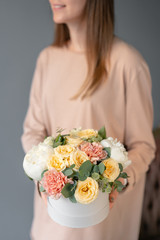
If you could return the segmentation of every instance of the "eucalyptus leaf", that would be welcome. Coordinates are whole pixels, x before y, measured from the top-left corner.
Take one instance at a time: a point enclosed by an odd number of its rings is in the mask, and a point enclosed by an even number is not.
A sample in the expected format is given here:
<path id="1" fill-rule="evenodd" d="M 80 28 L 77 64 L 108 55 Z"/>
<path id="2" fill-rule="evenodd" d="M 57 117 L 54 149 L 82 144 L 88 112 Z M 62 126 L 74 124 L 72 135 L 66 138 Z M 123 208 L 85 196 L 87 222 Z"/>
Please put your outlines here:
<path id="1" fill-rule="evenodd" d="M 92 172 L 92 177 L 94 180 L 98 180 L 100 176 L 98 173 L 94 172 L 93 174 Z"/>
<path id="2" fill-rule="evenodd" d="M 43 186 L 40 186 L 40 192 L 45 192 L 45 188 L 44 190 Z"/>
<path id="3" fill-rule="evenodd" d="M 98 134 L 103 138 L 101 139 L 106 139 L 106 130 L 104 126 L 98 131 Z"/>
<path id="4" fill-rule="evenodd" d="M 120 192 L 122 191 L 125 186 L 119 181 L 115 181 L 114 184 L 115 188 L 117 188 L 117 191 Z"/>
<path id="5" fill-rule="evenodd" d="M 107 157 L 110 158 L 111 156 L 111 148 L 110 147 L 106 147 L 102 149 L 105 150 L 107 153 Z"/>
<path id="6" fill-rule="evenodd" d="M 61 191 L 62 195 L 66 198 L 68 198 L 72 196 L 74 194 L 75 190 L 75 185 L 73 184 L 67 183 L 63 188 Z"/>
<path id="7" fill-rule="evenodd" d="M 48 169 L 44 170 L 41 174 L 41 180 L 43 177 L 45 172 L 49 170 Z"/>
<path id="8" fill-rule="evenodd" d="M 106 190 L 107 193 L 111 193 L 112 189 L 113 188 L 109 185 L 111 184 L 108 184 Z"/>
<path id="9" fill-rule="evenodd" d="M 28 174 L 24 171 L 26 176 L 32 181 L 33 181 L 33 179 L 27 175 Z"/>
<path id="10" fill-rule="evenodd" d="M 58 147 L 60 145 L 62 145 L 62 142 L 54 142 L 53 144 L 53 148 Z"/>
<path id="11" fill-rule="evenodd" d="M 79 176 L 79 172 L 73 171 L 73 174 L 69 176 L 71 177 L 69 178 L 76 179 L 78 180 Z"/>
<path id="12" fill-rule="evenodd" d="M 91 160 L 89 160 L 85 161 L 81 166 L 80 165 L 79 172 L 83 171 L 84 172 L 91 172 L 93 165 L 90 161 Z"/>
<path id="13" fill-rule="evenodd" d="M 128 176 L 126 172 L 122 172 L 124 173 L 120 173 L 120 177 L 123 178 L 128 178 Z"/>
<path id="14" fill-rule="evenodd" d="M 99 169 L 98 165 L 96 165 L 94 166 L 92 171 L 94 172 L 92 173 L 96 172 L 94 173 L 99 173 Z"/>
<path id="15" fill-rule="evenodd" d="M 74 195 L 71 195 L 73 196 L 69 197 L 70 201 L 73 203 L 77 203 L 77 201 Z"/>
<path id="16" fill-rule="evenodd" d="M 102 173 L 104 172 L 106 168 L 104 164 L 103 163 L 102 161 L 99 165 L 98 164 L 100 174 L 104 174 Z"/>
<path id="17" fill-rule="evenodd" d="M 88 176 L 86 174 L 82 174 L 80 172 L 78 177 L 80 181 L 85 181 L 86 180 Z"/>
<path id="18" fill-rule="evenodd" d="M 65 176 L 69 176 L 73 174 L 73 170 L 69 168 L 66 168 L 66 169 L 62 171 Z"/>
<path id="19" fill-rule="evenodd" d="M 108 182 L 108 180 L 105 176 L 102 180 L 103 185 L 104 184 L 107 184 Z"/>
<path id="20" fill-rule="evenodd" d="M 120 163 L 118 163 L 119 165 L 120 172 L 124 171 L 123 170 L 123 165 Z"/>
<path id="21" fill-rule="evenodd" d="M 75 164 L 72 164 L 69 168 L 71 169 L 75 167 Z"/>

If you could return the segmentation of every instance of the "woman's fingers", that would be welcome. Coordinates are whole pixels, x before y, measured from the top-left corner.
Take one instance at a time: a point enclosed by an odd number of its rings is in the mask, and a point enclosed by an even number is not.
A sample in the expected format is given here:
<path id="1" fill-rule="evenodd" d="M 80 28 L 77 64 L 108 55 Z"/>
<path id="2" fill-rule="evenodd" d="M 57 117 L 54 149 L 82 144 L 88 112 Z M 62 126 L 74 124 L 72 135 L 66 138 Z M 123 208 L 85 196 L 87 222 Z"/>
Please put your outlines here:
<path id="1" fill-rule="evenodd" d="M 119 193 L 118 194 L 117 190 L 114 190 L 113 192 L 113 189 L 109 196 L 109 201 L 110 209 L 113 207 L 114 203 L 117 198 Z"/>
<path id="2" fill-rule="evenodd" d="M 112 191 L 109 195 L 109 200 L 110 210 L 114 205 L 114 203 L 117 198 L 119 194 L 117 191 L 118 190 L 113 190 L 112 188 Z M 124 184 L 124 179 L 123 178 L 119 178 L 118 181 L 121 181 L 122 184 Z"/>

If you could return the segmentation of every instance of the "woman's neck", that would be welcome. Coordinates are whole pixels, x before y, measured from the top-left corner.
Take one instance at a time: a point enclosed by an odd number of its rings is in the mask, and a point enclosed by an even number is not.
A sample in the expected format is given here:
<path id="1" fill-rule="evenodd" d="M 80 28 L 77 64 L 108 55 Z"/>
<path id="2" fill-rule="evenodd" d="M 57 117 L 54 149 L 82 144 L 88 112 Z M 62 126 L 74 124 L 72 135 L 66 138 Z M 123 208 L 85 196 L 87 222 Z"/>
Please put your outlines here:
<path id="1" fill-rule="evenodd" d="M 76 52 L 85 52 L 86 50 L 86 25 L 83 21 L 83 23 L 78 23 L 80 24 L 73 23 L 75 24 L 71 23 L 67 24 L 68 28 L 69 28 L 70 36 L 70 41 L 68 43 L 68 49 L 69 49 Z"/>

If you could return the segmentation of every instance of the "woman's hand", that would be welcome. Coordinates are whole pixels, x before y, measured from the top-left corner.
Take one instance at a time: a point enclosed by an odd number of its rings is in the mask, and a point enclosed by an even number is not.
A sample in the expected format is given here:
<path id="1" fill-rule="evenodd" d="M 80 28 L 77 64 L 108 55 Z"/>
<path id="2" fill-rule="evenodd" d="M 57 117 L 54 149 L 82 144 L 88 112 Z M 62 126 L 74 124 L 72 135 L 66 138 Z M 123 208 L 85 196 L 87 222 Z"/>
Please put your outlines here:
<path id="1" fill-rule="evenodd" d="M 111 210 L 114 205 L 114 203 L 117 198 L 119 194 L 120 193 L 116 190 L 111 189 L 113 190 L 112 191 L 109 195 L 109 205 Z M 124 182 L 125 182 L 123 178 L 119 178 L 118 181 L 120 181 L 124 186 Z"/>
<path id="2" fill-rule="evenodd" d="M 45 192 L 41 192 L 40 189 L 40 182 L 39 181 L 35 181 L 34 179 L 35 184 L 36 184 L 39 195 L 42 199 L 46 207 L 47 207 L 47 196 Z"/>

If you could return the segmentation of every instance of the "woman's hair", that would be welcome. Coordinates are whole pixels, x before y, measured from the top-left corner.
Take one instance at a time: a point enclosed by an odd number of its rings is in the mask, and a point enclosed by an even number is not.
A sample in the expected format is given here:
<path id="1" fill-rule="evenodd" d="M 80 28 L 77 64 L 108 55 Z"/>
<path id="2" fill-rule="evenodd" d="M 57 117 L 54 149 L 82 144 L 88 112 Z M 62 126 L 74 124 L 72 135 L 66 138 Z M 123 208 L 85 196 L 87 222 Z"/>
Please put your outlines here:
<path id="1" fill-rule="evenodd" d="M 86 78 L 84 82 L 79 90 L 71 99 L 76 99 L 82 94 L 81 98 L 83 98 L 91 95 L 96 89 L 104 79 L 107 79 L 109 70 L 109 63 L 110 55 L 114 33 L 114 0 L 87 0 L 86 3 L 84 14 L 87 24 L 87 29 L 86 46 L 87 50 L 86 54 L 88 65 L 88 73 Z M 66 24 L 57 24 L 55 30 L 55 36 L 53 44 L 55 46 L 61 47 L 70 40 L 69 30 Z"/>

